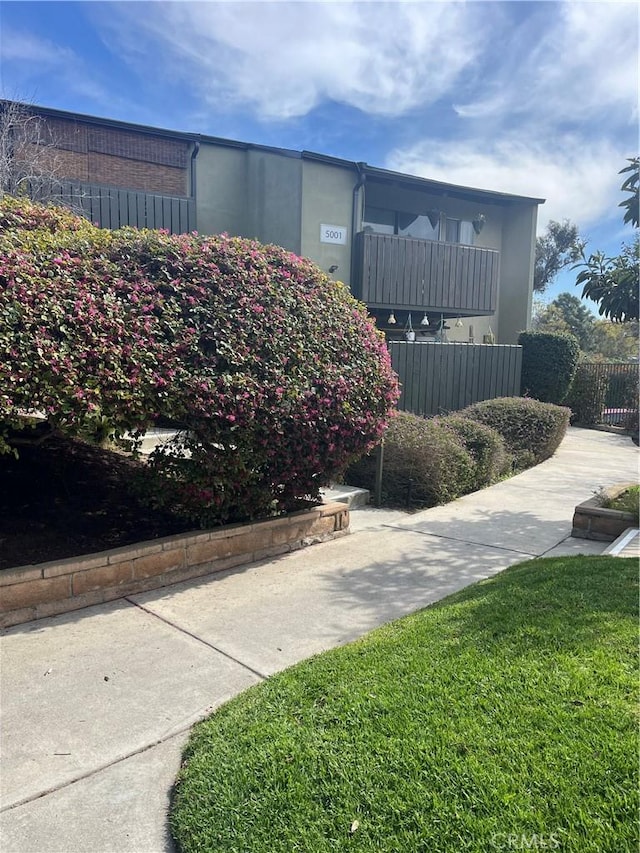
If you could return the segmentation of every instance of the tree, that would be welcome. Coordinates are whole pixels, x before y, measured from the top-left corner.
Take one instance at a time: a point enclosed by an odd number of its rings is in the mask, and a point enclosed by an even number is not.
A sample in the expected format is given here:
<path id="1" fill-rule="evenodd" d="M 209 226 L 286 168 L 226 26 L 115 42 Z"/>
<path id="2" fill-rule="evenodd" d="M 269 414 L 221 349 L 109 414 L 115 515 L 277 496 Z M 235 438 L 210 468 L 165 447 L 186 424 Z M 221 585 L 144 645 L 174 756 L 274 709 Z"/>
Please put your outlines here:
<path id="1" fill-rule="evenodd" d="M 640 204 L 640 157 L 628 159 L 629 165 L 621 170 L 620 174 L 630 173 L 621 186 L 621 190 L 630 194 L 629 197 L 620 202 L 618 206 L 626 208 L 625 213 L 623 218 L 623 222 L 637 228 L 639 226 Z"/>
<path id="2" fill-rule="evenodd" d="M 40 116 L 31 112 L 26 105 L 13 101 L 0 101 L 0 197 L 7 195 L 15 197 L 26 196 L 36 198 L 40 201 L 49 201 L 54 195 L 59 201 L 60 193 L 54 190 L 59 190 L 63 174 L 62 161 L 63 152 L 58 148 L 48 125 Z"/>
<path id="3" fill-rule="evenodd" d="M 582 350 L 588 350 L 592 342 L 593 326 L 595 319 L 591 313 L 578 298 L 567 292 L 563 292 L 555 299 L 553 303 L 561 312 L 564 319 L 568 326 L 571 333 L 577 338 Z"/>
<path id="4" fill-rule="evenodd" d="M 535 331 L 554 332 L 558 333 L 567 332 L 572 334 L 577 338 L 581 351 L 589 350 L 592 344 L 593 328 L 595 319 L 591 313 L 581 302 L 578 298 L 566 292 L 560 294 L 549 306 L 538 314 L 534 320 L 532 327 Z"/>
<path id="5" fill-rule="evenodd" d="M 595 320 L 592 332 L 592 345 L 585 358 L 590 361 L 612 361 L 627 362 L 638 358 L 638 337 L 639 325 L 637 321 L 621 324 L 612 322 L 608 320 Z"/>
<path id="6" fill-rule="evenodd" d="M 570 334 L 571 331 L 560 309 L 552 303 L 541 307 L 534 316 L 531 326 L 532 330 L 538 332 L 558 334 Z"/>
<path id="7" fill-rule="evenodd" d="M 582 256 L 586 243 L 580 237 L 577 226 L 568 220 L 561 222 L 550 220 L 545 234 L 537 238 L 536 245 L 533 290 L 539 293 L 544 292 L 563 268 L 579 260 Z"/>
<path id="8" fill-rule="evenodd" d="M 574 268 L 582 269 L 576 279 L 576 285 L 583 285 L 582 296 L 599 303 L 599 314 L 615 322 L 626 322 L 639 319 L 640 302 L 638 288 L 638 260 L 640 256 L 640 241 L 637 234 L 631 245 L 623 244 L 620 255 L 613 257 L 607 257 L 600 251 L 593 253 Z M 638 219 L 638 205 L 640 158 L 636 157 L 628 160 L 630 165 L 621 170 L 620 174 L 630 173 L 621 186 L 622 191 L 631 194 L 618 205 L 627 209 L 623 218 L 625 224 L 630 223 L 637 229 L 639 224 Z"/>

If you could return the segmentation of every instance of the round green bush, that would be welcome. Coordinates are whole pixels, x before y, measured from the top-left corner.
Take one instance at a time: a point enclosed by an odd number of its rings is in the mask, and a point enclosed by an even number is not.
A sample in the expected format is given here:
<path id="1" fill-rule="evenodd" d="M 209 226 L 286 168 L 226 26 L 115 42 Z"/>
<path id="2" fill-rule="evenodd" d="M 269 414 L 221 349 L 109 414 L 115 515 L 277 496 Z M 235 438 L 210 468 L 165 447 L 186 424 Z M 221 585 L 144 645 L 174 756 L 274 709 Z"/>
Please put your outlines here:
<path id="1" fill-rule="evenodd" d="M 498 432 L 488 425 L 457 414 L 452 414 L 441 419 L 442 425 L 451 430 L 461 439 L 465 447 L 472 457 L 475 464 L 473 483 L 473 490 L 484 488 L 497 480 L 511 470 L 511 458 L 507 452 L 504 441 Z"/>
<path id="2" fill-rule="evenodd" d="M 472 456 L 465 447 L 462 439 L 437 418 L 429 420 L 407 412 L 398 412 L 391 420 L 384 435 L 384 457 L 382 487 L 383 504 L 405 506 L 409 504 L 428 507 L 447 502 L 473 489 L 475 464 Z M 371 452 L 350 466 L 347 471 L 346 478 L 350 484 L 371 490 L 375 488 L 376 452 Z"/>
<path id="3" fill-rule="evenodd" d="M 161 417 L 181 427 L 177 439 L 151 455 L 144 486 L 157 506 L 168 506 L 203 525 L 261 517 L 293 508 L 300 498 L 318 499 L 319 488 L 380 439 L 399 392 L 383 337 L 345 286 L 331 280 L 312 263 L 280 248 L 224 235 L 209 237 L 127 229 L 117 232 L 100 230 L 66 212 L 42 208 L 25 200 L 0 199 L 0 309 L 0 434 L 9 450 L 8 430 L 34 411 L 45 415 L 52 428 L 64 432 L 106 431 L 119 440 L 128 432 L 139 434 Z"/>
<path id="4" fill-rule="evenodd" d="M 580 354 L 579 344 L 575 335 L 564 333 L 551 333 L 528 331 L 520 333 L 518 342 L 523 348 L 522 359 L 521 388 L 523 393 L 540 401 L 557 404 L 564 402 L 576 372 Z"/>
<path id="5" fill-rule="evenodd" d="M 568 408 L 531 399 L 515 397 L 511 398 L 498 398 L 477 403 L 460 411 L 458 415 L 480 422 L 493 428 L 502 436 L 508 453 L 512 455 L 515 469 L 520 470 L 530 467 L 552 456 L 565 435 L 571 412 Z"/>

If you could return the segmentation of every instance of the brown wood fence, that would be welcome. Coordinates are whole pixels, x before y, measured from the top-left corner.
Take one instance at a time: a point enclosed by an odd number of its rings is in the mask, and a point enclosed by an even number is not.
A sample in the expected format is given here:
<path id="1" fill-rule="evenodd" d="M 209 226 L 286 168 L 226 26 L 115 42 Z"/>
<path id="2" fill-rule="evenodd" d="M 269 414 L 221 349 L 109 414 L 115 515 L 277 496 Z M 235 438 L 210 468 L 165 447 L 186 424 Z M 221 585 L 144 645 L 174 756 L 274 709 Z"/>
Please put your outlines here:
<path id="1" fill-rule="evenodd" d="M 166 196 L 75 181 L 63 181 L 46 188 L 47 200 L 58 202 L 70 207 L 76 212 L 103 228 L 114 229 L 126 226 L 154 229 L 165 229 L 174 234 L 185 233 L 195 230 L 196 226 L 195 200 L 191 198 Z M 37 188 L 31 196 L 38 199 L 43 190 Z"/>
<path id="2" fill-rule="evenodd" d="M 505 396 L 518 396 L 520 392 L 520 380 L 522 360 L 522 347 L 515 345 L 490 345 L 459 343 L 415 342 L 390 342 L 389 347 L 393 368 L 399 376 L 401 387 L 400 409 L 422 415 L 433 415 L 458 410 L 478 401 Z"/>

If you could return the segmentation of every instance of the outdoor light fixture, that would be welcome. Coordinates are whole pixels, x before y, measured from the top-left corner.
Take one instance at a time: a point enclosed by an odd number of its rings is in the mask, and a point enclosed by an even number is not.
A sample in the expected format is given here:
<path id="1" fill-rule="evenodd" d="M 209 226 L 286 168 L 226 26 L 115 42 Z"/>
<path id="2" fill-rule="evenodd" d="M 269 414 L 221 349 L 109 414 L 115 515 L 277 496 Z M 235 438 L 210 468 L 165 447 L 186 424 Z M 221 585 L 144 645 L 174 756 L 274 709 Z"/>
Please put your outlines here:
<path id="1" fill-rule="evenodd" d="M 340 267 L 336 264 L 334 264 L 329 267 L 329 273 L 333 273 L 337 271 L 339 268 Z"/>
<path id="2" fill-rule="evenodd" d="M 463 322 L 460 317 L 456 320 L 455 325 L 458 329 L 459 328 L 463 326 Z"/>
<path id="3" fill-rule="evenodd" d="M 426 312 L 425 312 L 420 324 L 422 326 L 428 326 L 430 325 L 428 316 L 427 316 Z"/>
<path id="4" fill-rule="evenodd" d="M 474 228 L 475 233 L 479 235 L 483 228 L 486 220 L 484 214 L 478 213 L 472 222 L 473 230 Z"/>
<path id="5" fill-rule="evenodd" d="M 397 322 L 393 311 L 392 310 L 388 318 L 387 323 L 390 325 L 395 325 Z"/>

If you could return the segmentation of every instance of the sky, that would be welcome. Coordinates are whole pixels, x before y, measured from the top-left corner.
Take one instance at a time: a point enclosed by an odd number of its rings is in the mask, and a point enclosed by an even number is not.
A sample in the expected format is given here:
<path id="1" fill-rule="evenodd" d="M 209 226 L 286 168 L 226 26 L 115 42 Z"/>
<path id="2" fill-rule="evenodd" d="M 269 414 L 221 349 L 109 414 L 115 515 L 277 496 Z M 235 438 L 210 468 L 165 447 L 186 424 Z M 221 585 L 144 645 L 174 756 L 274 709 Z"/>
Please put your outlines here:
<path id="1" fill-rule="evenodd" d="M 289 2 L 285 0 L 218 2 L 2 2 L 0 6 L 0 91 L 2 96 L 58 109 L 172 129 L 331 155 L 447 182 L 547 199 L 539 213 L 539 234 L 550 219 L 576 222 L 590 249 L 617 255 L 632 229 L 623 227 L 619 170 L 639 151 L 638 80 L 639 5 L 635 2 L 573 0 L 434 2 Z M 547 302 L 564 290 L 581 295 L 570 270 L 544 295 Z"/>

